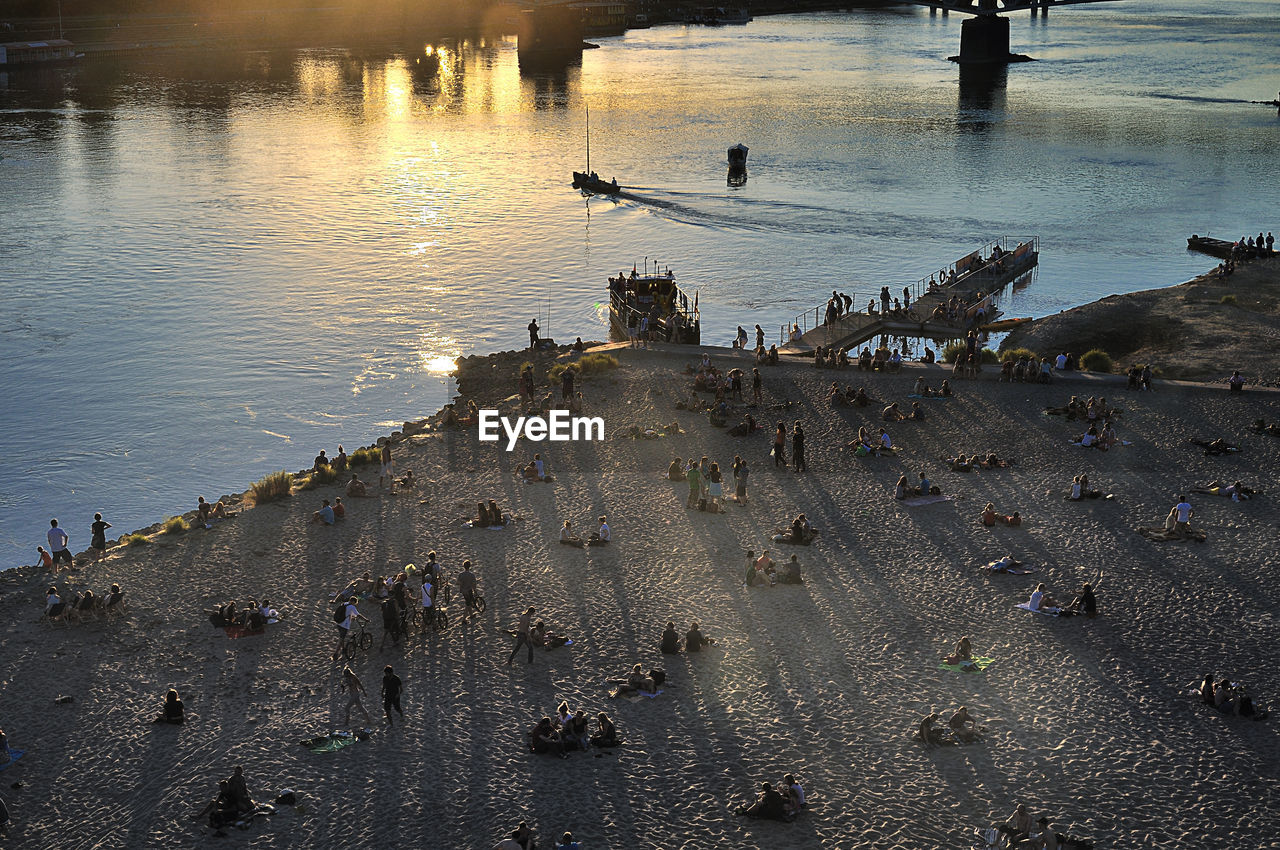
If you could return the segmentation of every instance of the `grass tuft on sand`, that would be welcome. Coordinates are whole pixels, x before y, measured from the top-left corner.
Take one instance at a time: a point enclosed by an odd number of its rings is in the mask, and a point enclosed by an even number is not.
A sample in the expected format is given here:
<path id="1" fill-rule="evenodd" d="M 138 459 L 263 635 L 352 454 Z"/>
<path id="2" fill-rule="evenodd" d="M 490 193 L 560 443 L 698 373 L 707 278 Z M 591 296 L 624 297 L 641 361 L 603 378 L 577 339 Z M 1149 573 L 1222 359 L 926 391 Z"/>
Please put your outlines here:
<path id="1" fill-rule="evenodd" d="M 292 495 L 293 474 L 283 470 L 270 474 L 251 484 L 250 491 L 255 505 L 265 504 Z"/>

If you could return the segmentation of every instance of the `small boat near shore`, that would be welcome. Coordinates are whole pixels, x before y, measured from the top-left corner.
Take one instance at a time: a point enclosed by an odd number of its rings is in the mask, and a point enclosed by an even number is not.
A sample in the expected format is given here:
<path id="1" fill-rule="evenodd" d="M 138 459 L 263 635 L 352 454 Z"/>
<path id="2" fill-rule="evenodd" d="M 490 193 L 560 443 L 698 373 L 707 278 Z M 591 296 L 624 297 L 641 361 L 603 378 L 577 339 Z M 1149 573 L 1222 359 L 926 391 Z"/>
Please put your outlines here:
<path id="1" fill-rule="evenodd" d="M 655 265 L 651 274 L 646 260 L 646 270 L 640 274 L 634 265 L 629 275 L 625 273 L 609 278 L 610 312 L 610 331 L 614 339 L 625 340 L 630 338 L 629 327 L 638 326 L 642 317 L 649 317 L 650 340 L 693 345 L 700 344 L 700 317 L 696 292 L 691 304 L 689 297 L 676 283 L 671 268 L 662 269 Z"/>
<path id="2" fill-rule="evenodd" d="M 1229 241 L 1210 237 L 1204 237 L 1194 234 L 1187 239 L 1188 249 L 1192 250 L 1222 259 L 1230 259 L 1233 253 L 1234 243 Z"/>
<path id="3" fill-rule="evenodd" d="M 42 41 L 10 42 L 0 43 L 0 69 L 9 70 L 25 68 L 41 68 L 74 63 L 84 55 L 77 53 L 72 41 L 61 38 Z"/>

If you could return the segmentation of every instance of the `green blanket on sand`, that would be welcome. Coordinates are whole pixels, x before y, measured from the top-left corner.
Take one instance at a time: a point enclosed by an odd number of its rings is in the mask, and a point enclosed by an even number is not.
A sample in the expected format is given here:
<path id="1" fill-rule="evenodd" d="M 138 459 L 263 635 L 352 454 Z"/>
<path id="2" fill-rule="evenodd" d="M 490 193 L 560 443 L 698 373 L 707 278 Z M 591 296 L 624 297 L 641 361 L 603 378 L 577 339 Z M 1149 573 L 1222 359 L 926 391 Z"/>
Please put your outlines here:
<path id="1" fill-rule="evenodd" d="M 973 657 L 972 664 L 976 666 L 976 669 L 959 664 L 948 664 L 941 662 L 937 665 L 942 669 L 957 672 L 982 673 L 995 659 L 986 657 Z"/>

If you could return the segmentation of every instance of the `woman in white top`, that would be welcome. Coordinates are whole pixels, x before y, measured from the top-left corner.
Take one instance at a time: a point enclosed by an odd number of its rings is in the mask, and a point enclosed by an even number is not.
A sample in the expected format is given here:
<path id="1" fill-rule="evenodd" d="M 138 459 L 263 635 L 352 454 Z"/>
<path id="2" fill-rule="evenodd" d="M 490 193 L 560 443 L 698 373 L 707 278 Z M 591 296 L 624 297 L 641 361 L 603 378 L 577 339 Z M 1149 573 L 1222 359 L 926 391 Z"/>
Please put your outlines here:
<path id="1" fill-rule="evenodd" d="M 565 519 L 560 534 L 559 541 L 561 544 L 581 547 L 585 545 L 584 541 L 572 533 L 571 528 L 571 522 Z"/>
<path id="2" fill-rule="evenodd" d="M 603 515 L 599 517 L 599 524 L 598 528 L 590 537 L 589 544 L 593 546 L 605 545 L 609 543 L 611 539 L 611 532 L 607 522 L 607 517 Z"/>

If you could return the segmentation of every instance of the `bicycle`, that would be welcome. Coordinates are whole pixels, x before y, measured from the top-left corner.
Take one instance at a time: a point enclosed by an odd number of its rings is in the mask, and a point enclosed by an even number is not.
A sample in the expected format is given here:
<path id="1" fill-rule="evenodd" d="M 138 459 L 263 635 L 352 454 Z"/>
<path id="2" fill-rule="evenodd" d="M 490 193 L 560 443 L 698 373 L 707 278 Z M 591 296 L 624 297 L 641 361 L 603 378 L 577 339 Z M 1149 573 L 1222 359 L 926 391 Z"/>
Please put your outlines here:
<path id="1" fill-rule="evenodd" d="M 372 647 L 373 635 L 367 631 L 363 621 L 358 621 L 359 634 L 354 633 L 354 629 L 349 629 L 348 634 L 343 644 L 343 653 L 347 659 L 351 659 L 355 656 L 357 649 L 367 651 Z"/>
<path id="2" fill-rule="evenodd" d="M 485 612 L 487 605 L 484 596 L 477 591 L 473 594 L 471 598 L 465 600 L 464 619 L 469 616 L 474 611 L 476 614 Z"/>

